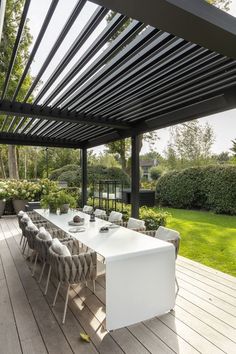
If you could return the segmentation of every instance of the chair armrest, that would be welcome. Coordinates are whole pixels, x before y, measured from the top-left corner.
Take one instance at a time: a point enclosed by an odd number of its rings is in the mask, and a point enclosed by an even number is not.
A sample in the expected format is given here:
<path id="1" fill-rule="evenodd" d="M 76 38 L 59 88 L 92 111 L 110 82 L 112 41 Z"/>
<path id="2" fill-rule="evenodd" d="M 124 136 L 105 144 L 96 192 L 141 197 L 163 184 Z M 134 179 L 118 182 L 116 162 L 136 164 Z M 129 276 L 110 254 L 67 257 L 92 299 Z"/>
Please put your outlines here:
<path id="1" fill-rule="evenodd" d="M 140 232 L 142 233 L 149 236 L 154 237 L 155 237 L 156 231 L 157 230 L 144 230 Z"/>

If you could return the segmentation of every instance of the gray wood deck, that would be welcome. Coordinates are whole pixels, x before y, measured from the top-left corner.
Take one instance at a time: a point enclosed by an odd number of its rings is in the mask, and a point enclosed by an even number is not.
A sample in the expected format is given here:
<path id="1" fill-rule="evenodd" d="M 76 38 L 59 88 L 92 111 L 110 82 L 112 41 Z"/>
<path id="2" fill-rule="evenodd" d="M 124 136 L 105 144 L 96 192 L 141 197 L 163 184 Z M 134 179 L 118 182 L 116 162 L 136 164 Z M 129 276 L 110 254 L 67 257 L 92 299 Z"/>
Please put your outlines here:
<path id="1" fill-rule="evenodd" d="M 105 354 L 122 353 L 132 354 L 155 353 L 236 353 L 236 278 L 230 276 L 182 257 L 177 258 L 177 275 L 180 287 L 174 311 L 158 318 L 154 318 L 142 323 L 108 333 L 104 329 L 102 325 L 105 318 L 105 293 L 104 289 L 105 281 L 104 277 L 99 277 L 96 286 L 96 295 L 88 288 L 81 285 L 76 287 L 71 291 L 68 311 L 65 325 L 61 325 L 61 321 L 65 295 L 63 289 L 54 309 L 51 305 L 55 290 L 55 284 L 51 281 L 46 298 L 42 292 L 45 282 L 44 278 L 40 286 L 31 275 L 28 262 L 22 255 L 19 247 L 20 233 L 16 218 L 10 217 L 0 218 L 0 354 L 37 353 L 63 354 L 72 353 L 101 353 Z M 79 332 L 85 332 L 91 336 L 91 343 L 82 342 L 79 338 Z M 144 280 L 140 285 L 145 286 Z M 38 278 L 39 266 L 36 276 Z"/>

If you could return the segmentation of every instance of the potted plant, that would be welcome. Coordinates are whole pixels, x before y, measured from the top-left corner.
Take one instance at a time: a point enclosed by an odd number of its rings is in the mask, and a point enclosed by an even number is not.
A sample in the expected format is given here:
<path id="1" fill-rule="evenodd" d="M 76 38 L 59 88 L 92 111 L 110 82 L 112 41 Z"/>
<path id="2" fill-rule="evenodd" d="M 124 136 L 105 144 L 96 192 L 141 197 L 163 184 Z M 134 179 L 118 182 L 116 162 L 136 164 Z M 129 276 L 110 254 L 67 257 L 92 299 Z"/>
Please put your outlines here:
<path id="1" fill-rule="evenodd" d="M 60 208 L 60 213 L 67 213 L 70 207 L 74 207 L 76 205 L 76 201 L 75 198 L 68 194 L 64 191 L 54 191 L 44 196 L 41 200 L 41 206 L 44 208 L 49 208 L 50 213 L 56 213 L 58 208 Z"/>
<path id="2" fill-rule="evenodd" d="M 25 210 L 25 206 L 27 205 L 29 201 L 34 201 L 35 199 L 36 194 L 37 194 L 40 187 L 37 183 L 30 182 L 24 181 L 11 181 L 12 188 L 11 189 L 11 196 L 13 200 L 13 205 L 16 213 L 17 215 L 20 210 Z"/>
<path id="3" fill-rule="evenodd" d="M 5 207 L 7 196 L 8 198 L 8 193 L 6 187 L 6 186 L 3 181 L 2 183 L 1 181 L 0 186 L 0 218 L 4 213 Z"/>
<path id="4" fill-rule="evenodd" d="M 64 191 L 60 191 L 59 193 L 58 191 L 58 196 L 60 212 L 61 214 L 66 213 L 68 213 L 68 211 L 70 207 L 73 208 L 76 206 L 76 199 L 71 195 Z"/>

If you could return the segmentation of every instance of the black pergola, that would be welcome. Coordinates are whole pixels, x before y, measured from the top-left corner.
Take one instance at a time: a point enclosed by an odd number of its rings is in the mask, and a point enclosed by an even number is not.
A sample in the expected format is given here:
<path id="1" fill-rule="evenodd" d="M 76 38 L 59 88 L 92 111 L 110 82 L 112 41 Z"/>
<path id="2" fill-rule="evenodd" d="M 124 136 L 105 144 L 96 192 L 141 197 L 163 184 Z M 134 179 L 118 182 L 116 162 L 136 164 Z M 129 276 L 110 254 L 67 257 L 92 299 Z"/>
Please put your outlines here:
<path id="1" fill-rule="evenodd" d="M 82 149 L 82 162 L 83 170 L 82 187 L 83 203 L 86 203 L 87 179 L 87 149 L 99 145 L 127 137 L 132 137 L 132 215 L 138 217 L 139 165 L 139 135 L 143 133 L 207 115 L 231 109 L 236 107 L 236 19 L 201 0 L 128 0 L 91 0 L 99 5 L 50 76 L 32 100 L 32 95 L 40 80 L 85 5 L 86 0 L 79 0 L 61 31 L 22 102 L 16 100 L 22 85 L 37 52 L 59 0 L 52 0 L 22 76 L 17 85 L 13 97 L 8 97 L 8 87 L 27 16 L 30 0 L 26 0 L 14 47 L 3 86 L 1 90 L 0 113 L 6 115 L 0 130 L 0 144 L 9 144 L 63 147 Z M 65 75 L 60 75 L 108 13 L 110 9 L 118 12 Z M 125 29 L 113 40 L 114 36 L 129 18 L 133 19 Z"/>

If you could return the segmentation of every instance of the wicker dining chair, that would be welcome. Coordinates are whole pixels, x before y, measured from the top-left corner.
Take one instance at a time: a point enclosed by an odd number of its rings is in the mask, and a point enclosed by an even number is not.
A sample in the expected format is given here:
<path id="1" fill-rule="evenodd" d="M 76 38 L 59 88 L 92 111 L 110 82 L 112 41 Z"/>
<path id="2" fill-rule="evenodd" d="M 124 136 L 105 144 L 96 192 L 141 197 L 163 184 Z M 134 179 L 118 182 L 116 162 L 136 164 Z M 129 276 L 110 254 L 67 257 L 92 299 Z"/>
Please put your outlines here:
<path id="1" fill-rule="evenodd" d="M 180 245 L 180 239 L 181 241 L 180 235 L 178 231 L 174 230 L 161 226 L 159 226 L 158 230 L 143 231 L 144 234 L 154 237 L 163 241 L 169 242 L 173 244 L 175 248 L 175 258 L 177 259 L 178 254 Z M 175 280 L 177 288 L 176 295 L 176 297 L 179 291 L 179 286 L 176 275 L 175 277 Z"/>
<path id="2" fill-rule="evenodd" d="M 129 229 L 136 231 L 141 232 L 146 230 L 145 221 L 143 220 L 132 218 L 130 217 L 128 220 L 128 222 L 123 222 L 123 225 L 121 226 L 127 227 Z"/>
<path id="3" fill-rule="evenodd" d="M 53 229 L 47 229 L 46 231 L 50 236 L 48 239 L 44 239 L 40 238 L 40 233 L 38 232 L 35 236 L 34 242 L 35 256 L 35 260 L 32 275 L 34 277 L 35 273 L 36 264 L 39 257 L 42 263 L 42 268 L 38 279 L 38 283 L 41 283 L 42 278 L 44 273 L 45 267 L 47 264 L 49 265 L 47 278 L 45 287 L 44 291 L 44 295 L 48 294 L 47 293 L 50 278 L 51 274 L 51 266 L 49 263 L 48 255 L 49 253 L 49 248 L 52 244 L 52 240 L 55 238 L 59 239 L 62 242 L 66 242 L 72 240 L 73 238 L 67 234 L 67 233 L 60 229 L 55 228 Z"/>
<path id="4" fill-rule="evenodd" d="M 67 286 L 66 296 L 62 322 L 64 325 L 65 320 L 68 302 L 70 286 L 83 282 L 87 285 L 87 281 L 91 280 L 93 283 L 93 288 L 95 292 L 95 280 L 97 276 L 97 256 L 96 252 L 92 252 L 82 253 L 78 254 L 78 249 L 79 245 L 77 240 L 72 240 L 70 241 L 62 243 L 67 246 L 70 251 L 71 256 L 62 256 L 55 252 L 52 245 L 49 249 L 49 263 L 51 266 L 52 271 L 58 281 L 58 285 L 56 291 L 53 303 L 53 306 L 55 306 L 59 290 L 62 283 L 65 283 Z"/>

